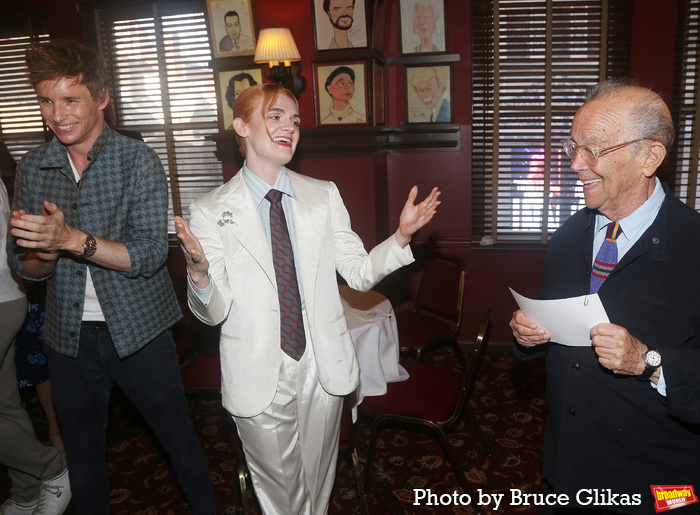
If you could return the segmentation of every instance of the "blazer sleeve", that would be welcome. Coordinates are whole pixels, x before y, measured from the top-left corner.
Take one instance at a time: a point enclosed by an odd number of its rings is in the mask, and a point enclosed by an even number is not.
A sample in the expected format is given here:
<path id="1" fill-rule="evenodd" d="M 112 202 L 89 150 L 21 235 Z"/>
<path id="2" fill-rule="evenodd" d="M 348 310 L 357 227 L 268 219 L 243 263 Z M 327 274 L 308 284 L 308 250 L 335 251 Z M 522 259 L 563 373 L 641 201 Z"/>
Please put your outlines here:
<path id="1" fill-rule="evenodd" d="M 662 364 L 667 390 L 668 414 L 685 422 L 700 424 L 700 377 L 697 372 L 700 368 L 700 348 L 659 348 L 663 360 Z"/>
<path id="2" fill-rule="evenodd" d="M 362 291 L 367 291 L 389 274 L 401 267 L 412 263 L 414 259 L 409 245 L 401 249 L 393 234 L 376 246 L 368 253 L 359 237 L 351 228 L 350 218 L 336 185 L 332 182 L 329 194 L 331 229 L 332 227 L 335 248 L 336 268 L 351 288 Z"/>
<path id="3" fill-rule="evenodd" d="M 188 289 L 187 293 L 188 305 L 197 318 L 207 325 L 215 326 L 224 321 L 227 317 L 232 304 L 232 297 L 225 265 L 223 247 L 223 243 L 214 218 L 209 212 L 195 201 L 190 206 L 191 219 L 189 224 L 193 233 L 197 235 L 202 247 L 207 249 L 206 256 L 209 263 L 209 273 L 212 284 L 212 291 L 208 303 L 205 304 L 195 290 L 191 281 L 188 276 Z"/>

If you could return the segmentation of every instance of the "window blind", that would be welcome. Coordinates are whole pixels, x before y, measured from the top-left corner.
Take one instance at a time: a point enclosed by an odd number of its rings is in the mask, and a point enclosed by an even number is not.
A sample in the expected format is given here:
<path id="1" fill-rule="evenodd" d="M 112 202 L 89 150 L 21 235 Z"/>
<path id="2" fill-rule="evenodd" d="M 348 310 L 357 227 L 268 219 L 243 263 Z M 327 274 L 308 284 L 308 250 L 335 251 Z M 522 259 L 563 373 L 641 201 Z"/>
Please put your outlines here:
<path id="1" fill-rule="evenodd" d="M 676 171 L 674 178 L 674 188 L 676 196 L 695 209 L 700 209 L 700 197 L 698 189 L 698 168 L 700 164 L 700 135 L 698 131 L 700 127 L 700 106 L 698 100 L 700 96 L 700 0 L 684 0 L 680 5 L 679 36 L 677 40 L 677 55 L 675 86 L 674 120 L 677 128 L 676 144 L 671 155 L 673 163 L 672 170 Z"/>
<path id="2" fill-rule="evenodd" d="M 47 136 L 34 90 L 27 84 L 25 57 L 26 48 L 33 43 L 48 41 L 49 37 L 46 28 L 46 20 L 42 17 L 28 17 L 19 19 L 6 19 L 0 23 L 0 138 L 6 145 L 16 160 L 29 150 L 45 142 Z"/>
<path id="3" fill-rule="evenodd" d="M 473 124 L 472 163 L 473 239 L 484 245 L 513 242 L 546 243 L 550 234 L 584 204 L 581 186 L 559 141 L 568 137 L 573 116 L 582 103 L 587 89 L 606 77 L 627 75 L 628 42 L 630 11 L 630 0 L 473 0 L 472 120 Z"/>
<path id="4" fill-rule="evenodd" d="M 172 215 L 189 216 L 188 207 L 193 200 L 223 183 L 221 163 L 214 157 L 215 143 L 207 137 L 218 132 L 216 97 L 213 71 L 208 66 L 211 56 L 210 44 L 201 2 L 170 2 L 153 4 L 140 8 L 96 10 L 100 50 L 108 63 L 112 79 L 112 94 L 118 127 L 138 131 L 144 139 L 160 156 L 168 176 L 170 191 L 170 229 L 173 233 Z"/>

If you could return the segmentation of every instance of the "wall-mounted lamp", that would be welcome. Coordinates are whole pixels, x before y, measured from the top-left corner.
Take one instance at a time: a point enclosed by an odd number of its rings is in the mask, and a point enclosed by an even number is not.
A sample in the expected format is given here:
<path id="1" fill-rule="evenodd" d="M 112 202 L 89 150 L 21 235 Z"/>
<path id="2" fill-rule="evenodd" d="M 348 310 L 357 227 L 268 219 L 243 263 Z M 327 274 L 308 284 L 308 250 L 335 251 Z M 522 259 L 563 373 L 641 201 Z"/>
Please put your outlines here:
<path id="1" fill-rule="evenodd" d="M 270 70 L 269 79 L 291 91 L 297 99 L 306 88 L 306 79 L 301 74 L 301 57 L 289 28 L 269 28 L 260 30 L 254 58 L 254 63 L 268 63 Z"/>

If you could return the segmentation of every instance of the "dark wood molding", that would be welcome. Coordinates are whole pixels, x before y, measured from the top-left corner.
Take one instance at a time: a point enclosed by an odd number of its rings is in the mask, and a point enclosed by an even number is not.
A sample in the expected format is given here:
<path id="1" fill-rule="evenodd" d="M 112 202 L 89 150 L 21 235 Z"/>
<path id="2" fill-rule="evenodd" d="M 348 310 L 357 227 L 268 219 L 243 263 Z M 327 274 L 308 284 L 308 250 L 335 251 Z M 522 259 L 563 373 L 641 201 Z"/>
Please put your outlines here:
<path id="1" fill-rule="evenodd" d="M 398 57 L 385 58 L 384 63 L 388 65 L 413 65 L 411 64 L 430 66 L 455 62 L 459 62 L 461 58 L 461 54 L 429 54 L 425 55 L 421 54 L 410 54 Z"/>
<path id="2" fill-rule="evenodd" d="M 415 124 L 400 126 L 371 126 L 329 127 L 302 129 L 300 142 L 295 157 L 322 157 L 358 155 L 378 155 L 393 152 L 416 152 L 461 151 L 461 124 L 433 124 Z M 215 156 L 221 161 L 242 161 L 233 131 L 225 131 L 213 135 L 208 138 L 216 142 Z"/>

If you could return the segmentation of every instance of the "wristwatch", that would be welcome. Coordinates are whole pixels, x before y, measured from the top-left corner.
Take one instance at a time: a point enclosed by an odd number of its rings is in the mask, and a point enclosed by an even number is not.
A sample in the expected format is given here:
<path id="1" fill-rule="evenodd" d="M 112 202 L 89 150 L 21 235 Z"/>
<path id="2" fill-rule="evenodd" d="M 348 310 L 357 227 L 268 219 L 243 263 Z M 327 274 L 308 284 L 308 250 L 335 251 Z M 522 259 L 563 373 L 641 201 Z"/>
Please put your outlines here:
<path id="1" fill-rule="evenodd" d="M 650 378 L 654 373 L 661 365 L 662 360 L 661 355 L 658 350 L 649 347 L 647 351 L 641 356 L 645 364 L 645 370 L 637 377 L 642 380 L 646 380 Z"/>
<path id="2" fill-rule="evenodd" d="M 87 258 L 92 257 L 95 253 L 97 249 L 97 242 L 93 235 L 87 234 L 86 240 L 83 244 L 84 254 L 83 252 L 83 257 Z"/>

